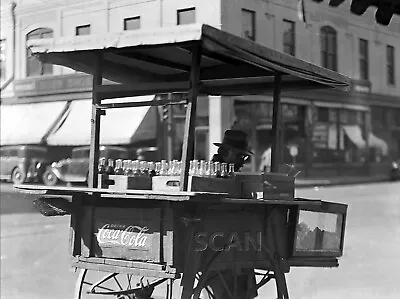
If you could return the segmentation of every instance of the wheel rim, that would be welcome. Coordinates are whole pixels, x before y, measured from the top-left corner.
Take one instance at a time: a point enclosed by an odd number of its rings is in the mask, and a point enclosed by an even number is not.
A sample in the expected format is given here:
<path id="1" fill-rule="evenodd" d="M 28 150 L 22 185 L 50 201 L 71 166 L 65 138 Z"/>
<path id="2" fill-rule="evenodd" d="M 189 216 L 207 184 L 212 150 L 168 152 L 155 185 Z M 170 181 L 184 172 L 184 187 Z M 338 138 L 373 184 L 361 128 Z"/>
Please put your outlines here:
<path id="1" fill-rule="evenodd" d="M 16 168 L 13 172 L 12 176 L 12 180 L 14 184 L 21 184 L 25 181 L 25 177 L 21 170 L 18 168 Z"/>
<path id="2" fill-rule="evenodd" d="M 46 185 L 54 185 L 57 181 L 57 179 L 55 175 L 51 172 L 46 172 L 44 175 L 44 181 Z"/>
<path id="3" fill-rule="evenodd" d="M 152 278 L 143 278 L 129 274 L 109 273 L 82 269 L 77 280 L 74 299 L 103 299 L 108 298 L 129 299 L 138 298 L 142 299 L 151 298 L 152 288 L 154 289 L 157 285 L 162 283 L 168 279 Z M 150 286 L 142 290 L 142 286 Z"/>

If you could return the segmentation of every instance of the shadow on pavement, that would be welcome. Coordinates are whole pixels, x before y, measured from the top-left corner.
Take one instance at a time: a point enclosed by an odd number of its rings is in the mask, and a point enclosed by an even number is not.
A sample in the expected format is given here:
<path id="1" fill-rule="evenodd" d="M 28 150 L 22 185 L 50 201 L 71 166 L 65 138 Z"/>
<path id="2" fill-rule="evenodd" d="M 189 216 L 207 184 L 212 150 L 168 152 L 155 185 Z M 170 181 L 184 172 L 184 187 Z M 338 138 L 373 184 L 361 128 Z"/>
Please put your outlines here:
<path id="1" fill-rule="evenodd" d="M 25 194 L 19 193 L 15 191 L 12 184 L 8 183 L 0 183 L 0 215 L 6 214 L 21 213 L 40 213 L 33 205 L 33 200 L 39 197 L 36 195 Z"/>

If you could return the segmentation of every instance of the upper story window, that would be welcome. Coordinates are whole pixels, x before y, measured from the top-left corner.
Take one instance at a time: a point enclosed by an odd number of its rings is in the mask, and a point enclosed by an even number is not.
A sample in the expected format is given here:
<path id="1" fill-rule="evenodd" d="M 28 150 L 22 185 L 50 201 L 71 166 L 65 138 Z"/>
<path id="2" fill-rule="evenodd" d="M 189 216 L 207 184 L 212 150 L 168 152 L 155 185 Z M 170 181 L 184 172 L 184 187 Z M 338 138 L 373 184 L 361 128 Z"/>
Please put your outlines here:
<path id="1" fill-rule="evenodd" d="M 5 79 L 6 75 L 6 41 L 5 39 L 1 39 L 0 42 L 0 80 L 1 80 Z"/>
<path id="2" fill-rule="evenodd" d="M 321 63 L 323 67 L 330 69 L 334 71 L 337 71 L 337 34 L 335 30 L 331 27 L 327 26 L 325 26 L 321 28 L 320 36 L 321 38 Z"/>
<path id="3" fill-rule="evenodd" d="M 256 37 L 255 12 L 250 10 L 244 9 L 242 9 L 242 37 L 247 38 L 253 41 L 255 41 Z"/>
<path id="4" fill-rule="evenodd" d="M 32 56 L 31 52 L 27 47 L 27 57 L 26 74 L 29 78 L 29 76 L 35 76 L 48 75 L 53 73 L 53 68 L 52 64 L 44 63 L 40 62 L 36 57 Z M 49 38 L 53 38 L 53 30 L 48 28 L 40 28 L 30 32 L 26 36 L 26 40 L 42 39 Z"/>
<path id="5" fill-rule="evenodd" d="M 287 20 L 283 20 L 284 29 L 283 38 L 283 52 L 290 55 L 295 56 L 295 22 Z"/>
<path id="6" fill-rule="evenodd" d="M 387 52 L 387 80 L 388 84 L 393 85 L 395 85 L 395 49 L 393 46 L 387 45 L 386 54 Z"/>
<path id="7" fill-rule="evenodd" d="M 360 73 L 360 78 L 363 80 L 369 80 L 369 56 L 368 41 L 364 39 L 360 39 L 359 42 L 359 53 Z"/>
<path id="8" fill-rule="evenodd" d="M 136 30 L 140 29 L 141 25 L 140 20 L 140 16 L 136 16 L 136 17 L 129 18 L 125 18 L 124 21 L 124 30 Z"/>
<path id="9" fill-rule="evenodd" d="M 75 34 L 76 36 L 89 35 L 91 34 L 91 26 L 89 25 L 83 25 L 81 26 L 77 26 L 75 32 Z"/>
<path id="10" fill-rule="evenodd" d="M 177 25 L 182 25 L 196 23 L 196 11 L 194 7 L 190 8 L 189 8 L 178 10 L 177 13 Z"/>

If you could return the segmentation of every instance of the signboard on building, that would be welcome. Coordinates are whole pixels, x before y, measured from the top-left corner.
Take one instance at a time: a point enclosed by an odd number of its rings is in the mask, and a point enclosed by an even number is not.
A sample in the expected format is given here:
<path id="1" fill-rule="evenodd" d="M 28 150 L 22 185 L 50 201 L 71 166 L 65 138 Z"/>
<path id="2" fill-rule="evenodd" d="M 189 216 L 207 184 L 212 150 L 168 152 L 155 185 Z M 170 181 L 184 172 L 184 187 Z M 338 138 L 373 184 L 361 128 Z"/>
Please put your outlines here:
<path id="1" fill-rule="evenodd" d="M 40 78 L 28 78 L 21 80 L 15 80 L 14 91 L 16 96 L 19 97 L 33 96 L 46 95 L 67 93 L 78 92 L 84 92 L 91 91 L 92 87 L 92 76 L 85 74 L 70 74 L 72 75 L 52 76 Z"/>

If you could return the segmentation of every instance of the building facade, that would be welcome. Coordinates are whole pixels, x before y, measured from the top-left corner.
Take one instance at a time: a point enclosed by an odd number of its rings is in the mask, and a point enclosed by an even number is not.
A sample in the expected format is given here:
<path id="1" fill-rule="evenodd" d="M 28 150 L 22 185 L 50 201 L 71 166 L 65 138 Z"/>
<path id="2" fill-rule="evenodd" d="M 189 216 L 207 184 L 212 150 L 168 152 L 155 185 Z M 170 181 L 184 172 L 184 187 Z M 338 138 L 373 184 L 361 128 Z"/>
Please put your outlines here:
<path id="1" fill-rule="evenodd" d="M 26 46 L 28 40 L 42 38 L 57 40 L 76 35 L 98 34 L 182 25 L 192 23 L 205 23 L 223 30 L 252 40 L 262 45 L 336 71 L 352 78 L 354 82 L 349 93 L 333 90 L 295 91 L 282 93 L 284 128 L 284 143 L 288 146 L 282 157 L 286 162 L 295 163 L 308 175 L 318 175 L 320 171 L 334 174 L 376 172 L 384 169 L 391 159 L 400 156 L 400 19 L 395 15 L 388 27 L 376 24 L 373 17 L 374 9 L 370 8 L 362 17 L 351 15 L 349 8 L 349 1 L 337 8 L 331 8 L 327 4 L 305 1 L 306 23 L 298 19 L 297 0 L 185 0 L 88 0 L 50 1 L 26 0 L 2 1 L 1 10 L 1 88 L 2 106 L 59 101 L 71 102 L 90 99 L 91 80 L 89 76 L 64 67 L 43 64 L 32 57 Z M 252 150 L 256 153 L 247 168 L 254 170 L 259 169 L 261 155 L 271 142 L 272 95 L 235 97 L 209 97 L 198 113 L 202 116 L 196 131 L 197 158 L 207 159 L 216 151 L 213 143 L 221 140 L 226 129 L 238 126 L 249 133 Z M 174 143 L 177 149 L 181 143 L 184 108 L 176 107 L 173 114 L 175 126 Z"/>

